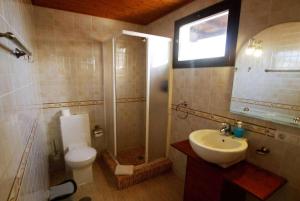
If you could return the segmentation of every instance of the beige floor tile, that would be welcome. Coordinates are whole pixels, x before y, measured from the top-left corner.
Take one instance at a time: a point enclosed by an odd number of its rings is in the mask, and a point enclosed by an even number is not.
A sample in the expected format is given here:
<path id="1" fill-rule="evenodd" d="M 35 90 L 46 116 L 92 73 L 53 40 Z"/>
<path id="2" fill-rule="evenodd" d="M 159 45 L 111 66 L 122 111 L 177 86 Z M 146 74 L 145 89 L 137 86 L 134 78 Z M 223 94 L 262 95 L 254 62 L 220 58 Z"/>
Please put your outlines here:
<path id="1" fill-rule="evenodd" d="M 181 180 L 172 172 L 167 173 L 153 178 L 139 184 L 135 185 L 123 190 L 117 190 L 117 189 L 108 171 L 104 168 L 103 168 L 101 163 L 95 162 L 93 169 L 94 173 L 94 183 L 84 185 L 79 187 L 73 199 L 75 201 L 79 201 L 83 197 L 88 196 L 92 198 L 92 201 L 154 201 L 181 201 L 183 197 L 183 193 L 184 185 L 182 180 Z M 61 182 L 64 178 L 61 173 L 56 173 L 58 174 L 52 176 L 52 184 Z"/>

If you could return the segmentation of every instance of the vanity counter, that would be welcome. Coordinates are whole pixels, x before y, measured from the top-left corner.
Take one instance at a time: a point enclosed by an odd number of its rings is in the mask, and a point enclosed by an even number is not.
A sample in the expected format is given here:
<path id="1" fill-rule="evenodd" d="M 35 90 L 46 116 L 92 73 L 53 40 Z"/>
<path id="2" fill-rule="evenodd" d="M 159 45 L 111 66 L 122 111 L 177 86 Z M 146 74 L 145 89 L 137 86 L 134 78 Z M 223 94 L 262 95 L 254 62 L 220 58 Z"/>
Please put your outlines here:
<path id="1" fill-rule="evenodd" d="M 243 200 L 246 192 L 251 194 L 261 200 L 266 200 L 275 192 L 287 182 L 284 178 L 273 173 L 269 171 L 256 166 L 246 161 L 241 162 L 232 166 L 228 168 L 222 168 L 214 164 L 206 162 L 198 156 L 196 154 L 192 149 L 188 140 L 183 141 L 172 144 L 173 147 L 188 156 L 187 168 L 186 173 L 187 177 L 190 176 L 190 179 L 186 177 L 185 196 L 185 200 L 194 200 L 196 195 L 191 199 L 191 195 L 192 193 L 187 191 L 193 191 L 187 186 L 193 186 L 190 184 L 186 184 L 192 182 L 194 186 L 198 184 L 196 182 L 201 182 L 203 176 L 200 175 L 200 179 L 194 182 L 192 178 L 197 178 L 197 175 L 193 175 L 192 171 L 199 169 L 207 171 L 209 171 L 204 173 L 207 177 L 212 176 L 218 175 L 214 180 L 220 180 L 220 194 L 221 195 L 217 196 L 212 193 L 210 197 L 208 196 L 204 198 L 207 200 L 224 200 L 228 199 L 235 200 Z M 197 169 L 190 167 L 188 167 L 192 165 L 198 165 Z M 227 183 L 230 183 L 229 188 L 223 186 Z M 224 189 L 230 191 L 232 191 L 224 194 Z M 205 192 L 204 194 L 209 194 L 209 192 Z M 213 176 L 210 180 L 214 179 Z M 213 184 L 215 186 L 219 185 Z M 201 167 L 205 167 L 204 169 Z M 212 190 L 216 190 L 216 188 Z M 229 196 L 233 196 L 232 198 Z"/>

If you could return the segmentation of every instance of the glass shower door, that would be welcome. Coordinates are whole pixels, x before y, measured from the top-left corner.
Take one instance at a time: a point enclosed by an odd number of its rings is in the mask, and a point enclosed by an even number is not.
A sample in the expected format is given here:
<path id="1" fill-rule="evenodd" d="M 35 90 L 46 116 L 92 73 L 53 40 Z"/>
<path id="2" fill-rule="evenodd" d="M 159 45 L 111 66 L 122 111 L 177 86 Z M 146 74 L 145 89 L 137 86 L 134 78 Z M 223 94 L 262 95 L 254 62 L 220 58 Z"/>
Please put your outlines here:
<path id="1" fill-rule="evenodd" d="M 116 137 L 117 145 L 116 149 L 117 151 L 116 156 L 119 163 L 125 165 L 138 165 L 145 162 L 146 122 L 146 43 L 146 39 L 140 37 L 125 35 L 121 35 L 115 38 L 115 48 L 114 52 L 115 56 L 115 93 L 116 101 L 115 99 L 116 109 Z"/>
<path id="2" fill-rule="evenodd" d="M 148 147 L 147 156 L 147 162 L 151 162 L 157 159 L 166 157 L 167 138 L 168 120 L 168 103 L 169 99 L 168 90 L 168 78 L 169 74 L 170 54 L 170 41 L 165 38 L 155 37 L 150 37 L 148 40 L 148 50 L 147 54 L 148 68 L 148 85 L 149 89 L 148 104 L 148 132 L 147 149 Z"/>

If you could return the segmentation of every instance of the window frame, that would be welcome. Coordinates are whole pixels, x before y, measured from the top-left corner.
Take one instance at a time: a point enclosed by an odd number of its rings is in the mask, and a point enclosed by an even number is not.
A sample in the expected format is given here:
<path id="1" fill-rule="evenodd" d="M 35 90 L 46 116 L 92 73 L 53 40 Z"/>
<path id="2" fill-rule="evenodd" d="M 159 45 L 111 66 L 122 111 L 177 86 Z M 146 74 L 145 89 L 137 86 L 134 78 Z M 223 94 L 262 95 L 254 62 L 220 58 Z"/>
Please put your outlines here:
<path id="1" fill-rule="evenodd" d="M 213 67 L 230 66 L 234 66 L 237 40 L 239 24 L 240 13 L 241 5 L 241 0 L 225 0 L 219 3 L 218 3 L 199 11 L 180 19 L 175 22 L 174 38 L 173 45 L 173 69 L 180 68 L 190 68 Z M 228 10 L 229 12 L 228 18 L 227 33 L 225 51 L 225 57 L 220 57 L 208 58 L 192 60 L 178 61 L 179 43 L 179 31 L 180 27 L 190 23 L 213 15 L 222 12 Z"/>

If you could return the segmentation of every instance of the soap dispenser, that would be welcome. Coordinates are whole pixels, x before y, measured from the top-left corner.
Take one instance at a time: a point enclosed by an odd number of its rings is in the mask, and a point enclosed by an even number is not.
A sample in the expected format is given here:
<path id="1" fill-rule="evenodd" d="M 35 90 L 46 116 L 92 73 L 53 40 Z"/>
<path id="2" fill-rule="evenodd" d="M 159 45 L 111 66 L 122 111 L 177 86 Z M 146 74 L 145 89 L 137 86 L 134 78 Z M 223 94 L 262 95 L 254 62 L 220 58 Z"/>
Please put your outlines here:
<path id="1" fill-rule="evenodd" d="M 235 124 L 237 124 L 235 128 L 233 129 L 233 133 L 235 137 L 240 138 L 242 138 L 243 137 L 245 133 L 245 129 L 243 127 L 243 122 L 239 121 Z"/>

